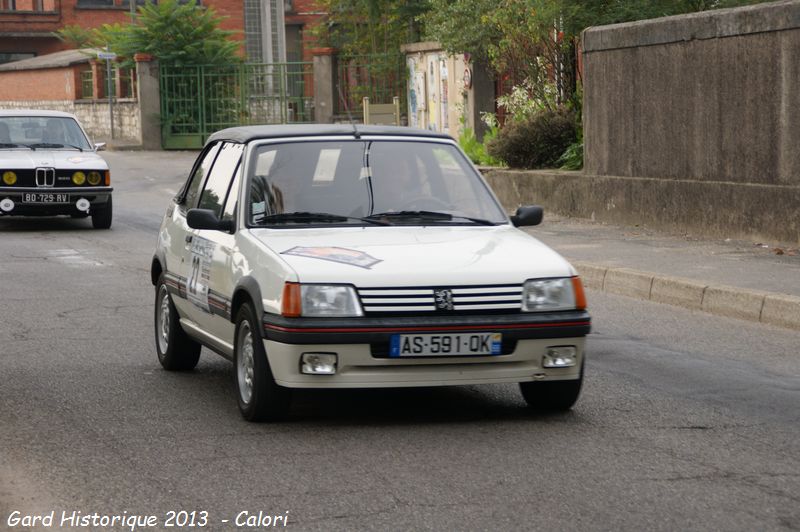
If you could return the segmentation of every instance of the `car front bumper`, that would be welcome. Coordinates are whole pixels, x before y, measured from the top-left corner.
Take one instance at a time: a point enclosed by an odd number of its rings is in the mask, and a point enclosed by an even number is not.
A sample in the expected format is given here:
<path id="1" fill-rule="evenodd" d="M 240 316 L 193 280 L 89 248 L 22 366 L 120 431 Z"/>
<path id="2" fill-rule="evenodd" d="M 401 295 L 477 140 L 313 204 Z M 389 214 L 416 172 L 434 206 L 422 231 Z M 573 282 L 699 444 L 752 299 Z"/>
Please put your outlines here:
<path id="1" fill-rule="evenodd" d="M 480 316 L 453 318 L 400 318 L 339 320 L 335 325 L 324 319 L 285 320 L 271 316 L 264 316 L 264 345 L 274 378 L 279 385 L 292 388 L 366 388 L 436 386 L 578 379 L 584 356 L 585 336 L 590 330 L 589 313 L 577 311 L 544 315 Z M 392 358 L 387 355 L 385 347 L 393 334 L 436 333 L 446 334 L 461 331 L 502 332 L 503 347 L 501 355 L 473 356 L 433 356 L 409 358 Z M 301 372 L 302 353 L 335 353 L 337 357 L 336 373 L 332 375 L 309 375 Z M 559 368 L 543 368 L 543 359 L 550 347 L 574 346 L 577 354 L 575 366 Z"/>
<path id="2" fill-rule="evenodd" d="M 103 208 L 112 194 L 113 187 L 98 186 L 100 187 L 54 187 L 50 188 L 26 187 L 0 187 L 0 203 L 7 199 L 13 201 L 13 206 L 7 210 L 0 204 L 0 216 L 47 216 L 80 214 L 87 211 L 81 211 L 76 205 L 82 198 L 89 202 L 89 214 L 95 209 Z M 56 203 L 47 202 L 23 203 L 22 199 L 24 193 L 65 194 L 69 194 L 69 201 Z"/>

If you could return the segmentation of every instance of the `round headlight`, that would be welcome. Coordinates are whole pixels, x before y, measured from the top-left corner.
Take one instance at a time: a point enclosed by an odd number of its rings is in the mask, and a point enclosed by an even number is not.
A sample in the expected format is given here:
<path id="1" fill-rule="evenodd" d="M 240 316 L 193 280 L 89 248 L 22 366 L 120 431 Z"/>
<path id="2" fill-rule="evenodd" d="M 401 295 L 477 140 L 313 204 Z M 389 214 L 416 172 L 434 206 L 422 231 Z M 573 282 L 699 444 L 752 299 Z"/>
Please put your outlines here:
<path id="1" fill-rule="evenodd" d="M 93 186 L 96 186 L 100 184 L 102 177 L 99 171 L 92 171 L 88 173 L 87 178 L 89 184 Z"/>
<path id="2" fill-rule="evenodd" d="M 72 176 L 72 181 L 74 184 L 79 186 L 84 184 L 86 180 L 86 176 L 83 172 L 77 171 L 79 172 L 75 172 Z"/>
<path id="3" fill-rule="evenodd" d="M 12 171 L 7 171 L 2 174 L 3 183 L 9 186 L 14 185 L 17 181 L 17 175 Z"/>

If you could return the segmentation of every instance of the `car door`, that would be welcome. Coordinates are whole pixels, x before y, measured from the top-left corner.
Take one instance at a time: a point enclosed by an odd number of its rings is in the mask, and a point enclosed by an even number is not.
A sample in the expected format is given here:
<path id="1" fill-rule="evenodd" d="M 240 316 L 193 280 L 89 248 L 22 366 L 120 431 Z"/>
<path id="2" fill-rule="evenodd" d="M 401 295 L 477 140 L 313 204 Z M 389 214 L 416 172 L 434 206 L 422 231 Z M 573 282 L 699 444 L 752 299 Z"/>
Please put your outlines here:
<path id="1" fill-rule="evenodd" d="M 186 261 L 193 237 L 193 231 L 187 226 L 186 218 L 188 210 L 197 206 L 201 189 L 209 174 L 222 143 L 216 143 L 206 147 L 196 161 L 192 171 L 183 188 L 174 199 L 174 204 L 170 206 L 167 212 L 168 221 L 163 226 L 159 236 L 160 246 L 164 248 L 165 254 L 165 268 L 168 276 L 172 277 L 180 287 L 177 296 L 172 298 L 181 318 L 193 323 L 197 320 L 198 311 L 196 306 L 189 302 L 186 291 L 187 281 L 191 272 L 191 263 Z"/>
<path id="2" fill-rule="evenodd" d="M 190 229 L 185 261 L 189 268 L 186 287 L 187 300 L 195 307 L 192 315 L 207 342 L 225 354 L 232 355 L 233 325 L 230 320 L 233 275 L 232 260 L 235 244 L 235 235 L 226 231 Z M 242 144 L 227 142 L 222 145 L 200 193 L 197 208 L 211 210 L 220 219 L 233 219 L 235 213 L 236 195 L 238 191 L 240 170 L 243 148 Z M 226 200 L 232 195 L 231 204 Z"/>

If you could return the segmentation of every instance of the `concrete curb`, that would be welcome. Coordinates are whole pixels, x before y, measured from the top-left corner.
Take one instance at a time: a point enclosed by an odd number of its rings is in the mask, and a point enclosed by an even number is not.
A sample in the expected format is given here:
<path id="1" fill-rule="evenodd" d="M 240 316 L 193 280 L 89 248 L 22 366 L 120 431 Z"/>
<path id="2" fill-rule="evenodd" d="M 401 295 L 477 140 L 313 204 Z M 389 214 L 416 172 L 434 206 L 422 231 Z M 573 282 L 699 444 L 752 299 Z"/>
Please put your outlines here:
<path id="1" fill-rule="evenodd" d="M 586 288 L 634 298 L 669 304 L 693 310 L 698 310 L 712 314 L 762 323 L 796 330 L 800 330 L 800 297 L 720 285 L 707 284 L 700 281 L 623 268 L 614 268 L 586 262 L 576 261 L 572 263 L 578 270 Z"/>

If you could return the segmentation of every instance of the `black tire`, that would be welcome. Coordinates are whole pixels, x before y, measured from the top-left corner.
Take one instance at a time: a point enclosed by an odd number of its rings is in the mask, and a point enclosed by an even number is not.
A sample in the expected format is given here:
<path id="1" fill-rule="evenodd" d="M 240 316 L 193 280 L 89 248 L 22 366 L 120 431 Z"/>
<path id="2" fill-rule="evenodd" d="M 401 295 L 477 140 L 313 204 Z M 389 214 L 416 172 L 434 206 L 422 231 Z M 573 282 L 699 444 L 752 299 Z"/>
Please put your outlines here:
<path id="1" fill-rule="evenodd" d="M 155 342 L 158 359 L 164 369 L 172 371 L 184 371 L 193 369 L 197 365 L 200 355 L 201 346 L 187 335 L 180 325 L 178 315 L 164 280 L 163 272 L 159 278 L 156 290 L 154 317 Z"/>
<path id="2" fill-rule="evenodd" d="M 583 367 L 582 365 L 579 378 L 575 380 L 535 382 L 520 382 L 520 390 L 528 406 L 534 411 L 546 413 L 564 412 L 570 410 L 578 400 L 581 391 L 583 378 Z"/>
<path id="3" fill-rule="evenodd" d="M 267 358 L 255 313 L 250 303 L 244 303 L 239 310 L 236 319 L 234 357 L 234 372 L 239 409 L 245 419 L 252 422 L 281 420 L 287 416 L 291 401 L 291 390 L 276 384 Z"/>
<path id="4" fill-rule="evenodd" d="M 105 206 L 92 209 L 92 224 L 95 229 L 110 229 L 112 222 L 113 210 L 112 197 L 109 196 Z"/>

